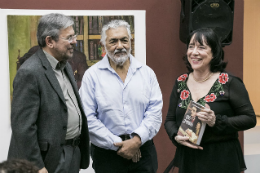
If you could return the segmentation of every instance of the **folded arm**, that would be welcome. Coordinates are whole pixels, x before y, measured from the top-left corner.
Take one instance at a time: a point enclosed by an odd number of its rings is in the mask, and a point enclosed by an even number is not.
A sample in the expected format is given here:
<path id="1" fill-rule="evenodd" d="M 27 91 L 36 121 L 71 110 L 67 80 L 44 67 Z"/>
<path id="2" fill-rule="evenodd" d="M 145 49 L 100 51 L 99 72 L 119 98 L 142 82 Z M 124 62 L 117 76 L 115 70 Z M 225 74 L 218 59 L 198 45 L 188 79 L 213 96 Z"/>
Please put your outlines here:
<path id="1" fill-rule="evenodd" d="M 218 134 L 229 133 L 233 133 L 239 131 L 246 130 L 255 126 L 256 124 L 256 118 L 254 110 L 251 103 L 249 99 L 248 93 L 243 83 L 239 78 L 233 77 L 233 78 L 230 82 L 229 91 L 228 89 L 229 97 L 229 102 L 231 106 L 234 111 L 234 116 L 230 117 L 226 115 L 221 115 L 217 114 L 216 116 L 216 120 L 215 124 L 212 128 L 214 132 Z"/>
<path id="2" fill-rule="evenodd" d="M 137 129 L 134 130 L 132 134 L 138 134 L 138 135 L 141 139 L 142 144 L 143 144 L 147 141 L 152 139 L 158 132 L 161 126 L 162 118 L 162 107 L 163 105 L 162 96 L 159 84 L 155 75 L 153 71 L 150 78 L 152 80 L 150 81 L 151 89 L 149 101 L 149 104 L 148 104 L 144 114 L 144 117 L 140 125 Z"/>
<path id="3" fill-rule="evenodd" d="M 95 96 L 95 85 L 91 75 L 87 73 L 86 73 L 83 78 L 80 90 L 79 91 L 83 104 L 85 113 L 87 117 L 88 121 L 88 125 L 90 137 L 91 142 L 95 145 L 102 148 L 109 149 L 117 151 L 118 147 L 114 146 L 114 143 L 121 142 L 123 142 L 121 138 L 115 135 L 97 118 L 97 109 L 98 107 Z"/>

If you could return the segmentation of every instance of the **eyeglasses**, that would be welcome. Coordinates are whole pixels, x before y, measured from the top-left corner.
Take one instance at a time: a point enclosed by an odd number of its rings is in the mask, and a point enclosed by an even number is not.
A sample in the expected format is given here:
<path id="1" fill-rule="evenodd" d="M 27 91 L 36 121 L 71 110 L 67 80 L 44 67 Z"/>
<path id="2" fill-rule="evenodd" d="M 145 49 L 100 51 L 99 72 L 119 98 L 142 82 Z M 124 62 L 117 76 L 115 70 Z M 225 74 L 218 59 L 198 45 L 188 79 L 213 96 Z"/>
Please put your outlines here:
<path id="1" fill-rule="evenodd" d="M 77 35 L 73 35 L 75 36 L 71 36 L 67 38 L 60 37 L 63 39 L 66 40 L 70 43 L 75 40 L 77 40 Z"/>

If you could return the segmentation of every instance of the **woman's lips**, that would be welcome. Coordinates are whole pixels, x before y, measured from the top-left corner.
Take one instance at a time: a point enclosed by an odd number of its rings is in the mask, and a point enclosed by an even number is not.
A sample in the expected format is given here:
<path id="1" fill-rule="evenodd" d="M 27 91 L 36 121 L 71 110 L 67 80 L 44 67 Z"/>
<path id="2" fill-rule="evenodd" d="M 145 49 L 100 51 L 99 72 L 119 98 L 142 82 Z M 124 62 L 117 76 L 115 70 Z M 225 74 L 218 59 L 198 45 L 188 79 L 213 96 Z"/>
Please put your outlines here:
<path id="1" fill-rule="evenodd" d="M 192 60 L 192 63 L 196 64 L 200 62 L 202 60 L 200 59 L 195 58 L 190 60 Z"/>

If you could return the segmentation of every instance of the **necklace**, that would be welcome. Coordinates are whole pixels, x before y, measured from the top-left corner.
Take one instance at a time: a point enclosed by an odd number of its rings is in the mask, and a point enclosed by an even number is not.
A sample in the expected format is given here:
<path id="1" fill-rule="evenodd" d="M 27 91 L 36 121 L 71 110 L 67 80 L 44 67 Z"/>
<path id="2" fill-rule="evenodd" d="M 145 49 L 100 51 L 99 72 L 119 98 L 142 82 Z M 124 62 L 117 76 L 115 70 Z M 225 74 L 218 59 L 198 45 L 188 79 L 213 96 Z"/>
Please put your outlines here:
<path id="1" fill-rule="evenodd" d="M 200 81 L 196 80 L 193 74 L 192 73 L 193 77 L 193 78 L 196 82 L 201 83 L 207 81 L 213 74 L 212 72 L 209 76 L 204 79 Z"/>

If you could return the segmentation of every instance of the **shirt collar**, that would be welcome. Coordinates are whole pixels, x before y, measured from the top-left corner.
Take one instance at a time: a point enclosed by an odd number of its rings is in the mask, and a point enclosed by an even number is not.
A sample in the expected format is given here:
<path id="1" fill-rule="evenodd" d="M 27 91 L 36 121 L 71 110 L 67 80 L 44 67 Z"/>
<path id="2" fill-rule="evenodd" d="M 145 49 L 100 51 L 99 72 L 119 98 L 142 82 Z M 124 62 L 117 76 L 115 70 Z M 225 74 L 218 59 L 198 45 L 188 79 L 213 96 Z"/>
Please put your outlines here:
<path id="1" fill-rule="evenodd" d="M 137 60 L 130 54 L 130 67 L 133 72 L 135 72 L 135 71 L 143 66 L 142 63 L 141 63 Z M 109 62 L 108 58 L 107 53 L 100 62 L 98 66 L 99 69 L 107 69 L 111 70 L 112 68 L 109 63 Z"/>
<path id="2" fill-rule="evenodd" d="M 45 54 L 53 69 L 56 70 L 63 70 L 65 68 L 66 64 L 67 63 L 62 61 L 60 62 L 55 58 L 51 55 L 45 51 L 43 49 L 43 51 Z"/>

